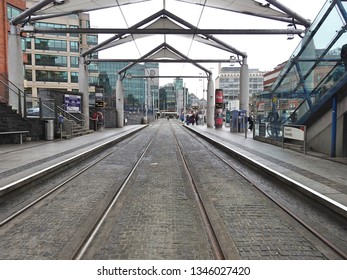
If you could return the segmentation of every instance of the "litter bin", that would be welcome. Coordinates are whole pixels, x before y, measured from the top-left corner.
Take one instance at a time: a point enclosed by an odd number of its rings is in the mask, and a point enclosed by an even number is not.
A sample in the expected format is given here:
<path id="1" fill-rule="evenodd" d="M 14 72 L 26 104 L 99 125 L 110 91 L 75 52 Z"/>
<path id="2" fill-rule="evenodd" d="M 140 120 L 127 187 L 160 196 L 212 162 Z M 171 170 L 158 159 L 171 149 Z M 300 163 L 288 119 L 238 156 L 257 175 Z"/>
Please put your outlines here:
<path id="1" fill-rule="evenodd" d="M 259 123 L 259 136 L 265 137 L 266 133 L 265 134 L 266 128 L 266 124 L 264 123 Z"/>
<path id="2" fill-rule="evenodd" d="M 54 120 L 46 120 L 45 123 L 45 140 L 51 141 L 49 140 L 54 140 Z"/>

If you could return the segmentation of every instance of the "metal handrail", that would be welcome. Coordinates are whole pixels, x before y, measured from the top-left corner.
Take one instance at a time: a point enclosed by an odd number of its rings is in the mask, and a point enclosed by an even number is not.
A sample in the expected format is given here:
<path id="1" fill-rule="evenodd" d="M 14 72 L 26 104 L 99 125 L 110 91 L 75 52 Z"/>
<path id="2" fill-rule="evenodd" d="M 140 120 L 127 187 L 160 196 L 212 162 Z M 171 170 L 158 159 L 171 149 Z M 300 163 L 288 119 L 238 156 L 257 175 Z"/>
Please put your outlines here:
<path id="1" fill-rule="evenodd" d="M 21 97 L 23 94 L 24 108 L 24 113 L 26 110 L 26 93 L 23 91 L 7 78 L 4 74 L 0 74 L 0 77 L 2 77 L 2 79 L 0 79 L 0 81 L 6 88 L 12 92 L 17 95 L 18 99 L 18 108 L 17 113 L 21 116 L 23 117 Z M 10 100 L 5 100 L 7 99 L 3 97 L 3 101 L 4 99 L 7 104 L 9 101 Z M 12 89 L 10 85 L 9 87 L 9 84 L 13 86 L 17 90 Z M 24 115 L 25 117 L 25 112 Z"/>
<path id="2" fill-rule="evenodd" d="M 23 95 L 27 94 L 23 91 L 17 86 L 7 78 L 4 74 L 0 74 L 1 77 L 6 81 L 16 88 L 19 92 L 25 94 Z M 9 88 L 10 88 L 8 85 L 6 86 Z"/>
<path id="3" fill-rule="evenodd" d="M 63 113 L 63 117 L 69 120 L 71 120 L 71 119 L 77 123 L 81 123 L 83 126 L 84 122 L 84 119 L 80 119 L 70 113 L 61 107 L 59 106 L 57 106 L 57 110 L 58 109 L 60 113 Z M 65 115 L 69 116 L 69 117 L 68 119 Z M 84 115 L 81 113 L 80 113 L 80 114 Z"/>
<path id="4" fill-rule="evenodd" d="M 288 118 L 295 119 L 296 119 L 296 123 L 300 118 L 301 120 L 300 124 L 303 120 L 302 118 L 306 117 L 307 119 L 307 112 L 313 113 L 317 108 L 329 98 L 342 86 L 347 82 L 347 75 L 345 71 L 339 78 L 331 87 L 326 89 L 322 95 L 318 97 L 318 98 L 315 102 L 315 104 L 311 104 L 307 102 L 307 98 L 304 99 L 299 105 L 291 114 Z M 315 89 L 311 91 L 309 98 L 318 94 L 319 94 L 320 90 L 326 86 L 333 78 L 334 73 L 335 69 L 341 65 L 339 63 L 334 66 L 334 67 Z M 307 109 L 303 115 L 298 114 L 299 111 L 300 113 L 301 108 L 308 105 Z"/>

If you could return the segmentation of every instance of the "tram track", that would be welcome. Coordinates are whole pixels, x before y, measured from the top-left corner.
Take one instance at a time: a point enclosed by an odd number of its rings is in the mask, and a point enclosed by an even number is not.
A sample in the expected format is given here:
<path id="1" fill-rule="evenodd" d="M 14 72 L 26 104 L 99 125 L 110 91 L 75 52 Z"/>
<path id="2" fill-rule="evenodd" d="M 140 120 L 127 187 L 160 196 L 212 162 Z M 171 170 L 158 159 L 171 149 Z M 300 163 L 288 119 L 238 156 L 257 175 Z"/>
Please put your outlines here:
<path id="1" fill-rule="evenodd" d="M 112 151 L 100 157 L 96 160 L 86 166 L 62 182 L 51 189 L 47 192 L 34 199 L 34 200 L 27 204 L 23 207 L 11 214 L 0 222 L 0 227 L 2 227 L 3 226 L 23 213 L 52 194 L 66 185 L 72 180 L 83 174 L 83 173 L 87 171 L 94 166 L 94 165 L 103 160 L 109 156 L 115 153 L 117 151 Z"/>
<path id="2" fill-rule="evenodd" d="M 124 201 L 126 195 L 122 192 L 128 187 L 129 189 L 130 180 L 134 185 L 134 179 L 137 183 L 138 178 L 133 178 L 134 174 L 138 172 L 137 168 L 142 168 L 146 157 L 148 158 L 148 151 L 154 148 L 153 140 L 157 137 L 157 131 L 148 143 L 129 173 L 126 177 L 122 185 L 117 193 L 114 197 L 105 211 L 93 228 L 93 230 L 88 234 L 88 238 L 86 238 L 82 245 L 76 253 L 73 258 L 77 260 L 87 258 L 87 252 L 90 251 L 101 250 L 97 242 L 94 241 L 98 238 L 102 239 L 103 234 L 109 235 L 109 233 L 103 233 L 104 229 L 102 227 L 106 220 L 110 220 L 112 215 L 116 218 L 120 210 L 116 208 L 117 203 L 124 205 L 125 202 L 118 202 L 123 194 Z M 183 166 L 184 174 L 185 180 L 189 182 L 190 190 L 185 190 L 193 194 L 193 203 L 197 206 L 198 210 L 195 210 L 193 205 L 194 211 L 198 211 L 200 214 L 199 222 L 207 237 L 208 245 L 212 253 L 214 259 L 221 260 L 225 259 L 225 257 L 212 226 L 209 218 L 195 186 L 193 177 L 189 170 L 189 169 L 176 136 L 173 129 L 170 129 L 173 136 L 176 148 L 176 154 L 180 161 L 179 165 Z M 165 241 L 170 245 L 171 240 Z M 142 248 L 142 244 L 138 245 Z M 135 213 L 138 210 L 134 209 Z M 154 218 L 158 220 L 158 217 Z M 116 225 L 112 225 L 113 228 Z M 136 240 L 138 237 L 134 237 Z"/>
<path id="3" fill-rule="evenodd" d="M 234 209 L 246 211 L 244 219 L 249 219 L 252 225 L 254 215 L 262 219 L 262 215 L 270 215 L 264 227 L 280 229 L 280 237 L 283 233 L 281 228 L 283 223 L 293 243 L 292 248 L 304 246 L 309 252 L 311 246 L 319 248 L 312 254 L 312 259 L 345 258 L 344 252 L 327 237 L 321 236 L 310 224 L 304 225 L 294 212 L 287 208 L 283 203 L 262 190 L 254 179 L 240 170 L 240 166 L 235 167 L 230 162 L 229 156 L 187 131 L 177 122 L 163 120 L 118 146 L 111 148 L 68 178 L 16 213 L 3 220 L 0 224 L 0 235 L 4 236 L 14 229 L 20 237 L 28 226 L 44 238 L 40 244 L 27 251 L 46 246 L 49 253 L 31 253 L 40 258 L 69 259 L 102 259 L 106 258 L 119 259 L 135 258 L 140 259 L 177 258 L 232 259 L 250 259 L 241 254 L 245 251 L 238 242 L 249 242 L 244 234 L 240 237 L 234 236 L 231 216 Z M 236 174 L 231 185 L 227 180 L 224 188 L 227 204 L 213 191 L 218 184 L 208 180 L 204 181 L 207 177 L 202 175 L 198 169 L 201 159 L 207 159 L 203 170 L 208 170 L 217 176 L 222 168 Z M 247 201 L 245 205 L 241 205 L 245 191 L 251 193 L 245 186 L 255 187 L 256 191 L 267 197 L 256 202 Z M 101 164 L 97 170 L 104 170 L 100 177 L 100 186 L 91 187 L 82 185 L 98 172 L 92 168 Z M 275 220 L 283 219 L 278 226 L 276 221 L 272 222 L 271 211 L 275 206 L 266 206 L 262 201 L 269 201 L 286 214 L 276 214 Z M 34 219 L 38 212 L 44 220 L 58 221 L 59 225 L 51 224 L 50 235 L 42 235 L 42 229 L 48 227 L 47 222 Z M 285 250 L 286 240 L 276 245 L 272 245 L 269 238 L 267 247 L 271 250 Z M 244 186 L 234 194 L 227 185 L 235 189 L 237 185 Z M 306 231 L 319 240 L 319 245 L 311 236 L 305 241 Z M 321 243 L 334 252 L 325 257 L 326 250 Z M 296 223 L 288 222 L 284 215 L 289 215 Z M 64 225 L 69 227 L 63 235 L 59 235 L 59 231 L 64 230 Z M 289 230 L 297 231 L 300 236 L 296 238 Z M 246 232 L 240 219 L 240 229 L 235 230 Z M 131 151 L 129 159 L 125 160 L 126 151 Z M 70 206 L 65 210 L 61 204 L 66 205 L 68 199 Z M 53 245 L 41 245 L 52 239 Z M 84 201 L 74 202 L 74 195 Z M 113 172 L 120 175 L 108 178 Z M 188 148 L 192 143 L 197 146 L 192 149 Z M 30 235 L 24 239 L 33 240 Z M 277 254 L 269 258 L 277 259 Z M 298 230 L 298 223 L 303 229 Z M 296 258 L 295 254 L 288 258 Z M 119 150 L 124 151 L 118 155 Z M 213 166 L 218 162 L 218 167 Z M 224 195 L 222 188 L 220 192 Z"/>
<path id="4" fill-rule="evenodd" d="M 26 195 L 25 188 L 25 184 L 22 188 L 14 190 L 1 197 L 5 202 L 9 195 L 12 197 L 10 203 L 14 204 L 13 208 L 15 211 L 8 210 L 8 214 L 4 213 L 2 215 L 2 219 L 0 223 L 0 232 L 4 232 L 7 228 L 11 228 L 14 224 L 21 224 L 23 220 L 30 223 L 31 212 L 35 212 L 38 208 L 51 204 L 51 202 L 57 200 L 61 194 L 74 187 L 74 180 L 85 177 L 89 173 L 94 170 L 96 166 L 109 158 L 118 158 L 117 154 L 125 151 L 129 145 L 136 146 L 141 150 L 143 146 L 131 142 L 143 142 L 139 138 L 139 134 L 133 134 L 124 142 L 117 141 L 117 145 L 115 147 L 107 145 L 107 149 L 104 151 L 99 148 L 99 154 L 95 154 L 97 159 L 89 159 L 79 162 L 81 168 L 75 167 L 71 171 L 72 175 L 65 176 L 63 172 L 56 178 L 52 177 L 46 182 L 43 183 L 48 185 L 48 187 L 42 187 L 42 191 L 33 199 L 29 191 L 27 195 Z M 95 226 L 86 226 L 77 234 L 78 238 L 67 244 L 76 243 L 81 243 L 80 239 L 84 236 L 88 236 L 90 231 L 89 228 L 87 233 L 83 233 L 87 227 L 91 228 L 95 228 Z M 69 259 L 78 253 L 72 253 L 69 251 L 79 251 L 73 249 L 74 245 L 70 249 L 57 255 L 57 258 Z M 106 208 L 112 201 L 109 203 L 106 202 L 111 198 L 108 195 L 105 200 L 100 201 L 95 208 L 100 210 L 95 211 L 99 213 L 101 208 Z M 22 198 L 17 204 L 15 199 L 19 190 L 22 196 L 27 196 L 24 201 Z M 115 196 L 120 192 L 116 183 L 114 183 Z M 58 177 L 66 177 L 63 181 L 58 179 Z M 55 184 L 54 181 L 62 181 L 58 184 Z M 109 191 L 108 191 L 111 196 L 114 191 Z M 33 187 L 40 189 L 38 185 Z M 88 220 L 93 220 L 91 216 Z M 97 225 L 97 222 L 92 223 Z M 41 184 L 39 181 L 37 184 Z M 89 221 L 88 224 L 92 224 Z M 53 184 L 50 183 L 51 180 Z M 33 221 L 34 226 L 35 221 Z"/>
<path id="5" fill-rule="evenodd" d="M 188 165 L 181 149 L 179 141 L 176 136 L 174 130 L 171 128 L 172 133 L 174 137 L 177 150 L 181 160 L 193 193 L 201 216 L 201 223 L 202 223 L 209 241 L 213 255 L 216 260 L 224 260 L 225 258 L 224 254 L 215 232 L 214 231 L 212 224 L 205 208 L 196 186 L 194 182 L 193 176 L 190 171 Z M 111 212 L 123 190 L 126 186 L 130 180 L 136 169 L 139 166 L 145 155 L 151 146 L 153 141 L 157 134 L 155 133 L 140 156 L 138 160 L 129 173 L 126 177 L 118 192 L 115 195 L 109 205 L 95 225 L 83 244 L 76 253 L 72 259 L 80 260 L 84 258 L 85 253 L 89 248 L 92 244 L 94 238 L 95 238 L 103 223 L 107 218 L 108 214 Z"/>
<path id="6" fill-rule="evenodd" d="M 195 196 L 196 201 L 201 215 L 202 222 L 206 231 L 213 253 L 216 260 L 224 260 L 225 258 L 221 244 L 219 243 L 217 235 L 212 225 L 212 223 L 199 192 L 198 188 L 195 183 L 193 175 L 190 170 L 187 161 L 185 157 L 178 139 L 171 125 L 170 126 L 173 132 L 178 150 L 184 166 L 185 170 L 190 182 L 191 187 Z"/>
<path id="7" fill-rule="evenodd" d="M 155 133 L 150 140 L 134 165 L 126 176 L 123 182 L 116 193 L 115 194 L 110 201 L 100 217 L 99 218 L 85 239 L 82 244 L 75 253 L 72 258 L 73 259 L 77 260 L 81 260 L 89 246 L 90 246 L 101 227 L 101 226 L 107 217 L 109 213 L 117 202 L 118 199 L 124 188 L 125 188 L 136 169 L 146 153 L 150 146 L 153 141 L 153 140 L 156 135 L 156 133 Z"/>
<path id="8" fill-rule="evenodd" d="M 217 151 L 210 148 L 212 147 L 206 143 L 211 143 L 217 147 L 221 151 L 225 151 L 224 146 L 222 150 L 218 145 L 210 141 L 206 142 L 201 138 L 197 138 L 197 141 L 206 149 L 243 178 L 248 182 L 262 194 L 270 200 L 296 221 L 307 230 L 310 232 L 343 259 L 347 259 L 347 252 L 341 249 L 339 245 L 337 245 L 328 238 L 317 229 L 308 222 L 307 222 L 294 211 L 285 206 L 283 202 L 279 199 L 269 193 L 268 191 L 264 190 L 262 186 L 248 174 L 247 174 L 240 168 L 234 165 Z M 283 181 L 277 180 L 278 187 L 281 188 L 288 188 Z M 190 136 L 197 135 L 190 132 L 186 131 Z M 232 157 L 234 155 L 231 155 L 226 151 L 227 154 Z M 346 220 L 343 216 L 341 219 Z M 238 160 L 243 161 L 239 157 Z"/>

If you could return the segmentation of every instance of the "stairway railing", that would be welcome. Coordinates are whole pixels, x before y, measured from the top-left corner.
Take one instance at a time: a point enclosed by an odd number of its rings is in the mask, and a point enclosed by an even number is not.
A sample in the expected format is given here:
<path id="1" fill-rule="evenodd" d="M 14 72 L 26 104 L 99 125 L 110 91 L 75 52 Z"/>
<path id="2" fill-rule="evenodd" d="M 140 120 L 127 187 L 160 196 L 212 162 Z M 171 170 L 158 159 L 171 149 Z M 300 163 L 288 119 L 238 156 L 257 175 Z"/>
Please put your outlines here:
<path id="1" fill-rule="evenodd" d="M 9 100 L 4 97 L 1 98 L 2 101 L 8 103 L 6 104 L 12 105 L 14 109 L 17 109 L 17 113 L 23 117 L 25 117 L 26 107 L 26 93 L 19 88 L 7 78 L 4 74 L 0 74 L 0 83 L 4 85 L 4 86 L 8 91 L 8 93 L 12 92 L 16 97 L 17 101 L 15 104 L 9 104 Z"/>
<path id="2" fill-rule="evenodd" d="M 304 123 L 308 119 L 310 114 L 314 113 L 316 111 L 333 95 L 344 85 L 347 83 L 347 72 L 345 72 L 342 64 L 338 63 L 329 73 L 322 81 L 311 93 L 308 100 L 307 98 L 302 101 L 296 109 L 290 116 L 293 123 Z"/>

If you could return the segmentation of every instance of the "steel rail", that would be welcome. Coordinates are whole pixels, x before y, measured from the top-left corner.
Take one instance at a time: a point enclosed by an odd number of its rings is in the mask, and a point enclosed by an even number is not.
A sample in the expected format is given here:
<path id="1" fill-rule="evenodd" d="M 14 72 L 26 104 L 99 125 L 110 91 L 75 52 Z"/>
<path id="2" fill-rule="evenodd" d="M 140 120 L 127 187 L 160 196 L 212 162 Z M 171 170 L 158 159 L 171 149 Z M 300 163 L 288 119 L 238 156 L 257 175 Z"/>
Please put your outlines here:
<path id="1" fill-rule="evenodd" d="M 115 153 L 120 149 L 118 148 L 100 157 L 95 160 L 90 164 L 83 168 L 73 175 L 67 179 L 56 186 L 46 193 L 40 196 L 22 208 L 16 211 L 6 218 L 0 222 L 0 227 L 4 226 L 6 224 L 35 205 L 41 201 L 45 198 L 52 194 L 65 185 L 69 182 L 85 172 L 89 169 L 95 166 L 95 165 L 109 156 Z M 57 167 L 59 168 L 60 165 L 58 163 Z M 81 154 L 83 155 L 86 153 L 84 152 Z M 75 158 L 79 156 L 77 156 L 72 157 Z M 66 160 L 62 162 L 67 162 Z"/>
<path id="2" fill-rule="evenodd" d="M 203 223 L 205 227 L 206 231 L 214 256 L 218 260 L 225 260 L 225 256 L 222 248 L 218 240 L 218 236 L 214 230 L 210 219 L 207 211 L 204 205 L 203 200 L 200 195 L 198 188 L 193 177 L 188 165 L 187 160 L 184 155 L 179 141 L 176 136 L 171 124 L 170 122 L 170 126 L 172 130 L 180 156 L 182 160 L 185 171 L 188 178 L 194 194 Z"/>
<path id="3" fill-rule="evenodd" d="M 341 257 L 346 260 L 347 258 L 347 253 L 343 251 L 336 245 L 315 229 L 307 223 L 292 211 L 290 210 L 275 198 L 269 194 L 264 191 L 247 177 L 246 175 L 241 172 L 227 161 L 219 154 L 211 149 L 207 146 L 198 138 L 196 139 L 208 150 L 236 172 L 264 195 L 279 207 L 301 225 L 309 231 L 316 237 L 320 240 Z M 213 142 L 215 146 L 219 146 Z"/>
<path id="4" fill-rule="evenodd" d="M 116 203 L 117 203 L 118 199 L 122 193 L 138 166 L 150 147 L 160 127 L 159 127 L 152 137 L 144 150 L 132 168 L 126 176 L 123 182 L 108 204 L 99 218 L 91 229 L 88 233 L 85 239 L 81 245 L 76 251 L 71 259 L 77 260 L 81 260 L 97 235 L 102 225 L 105 221 L 108 215 Z"/>
<path id="5" fill-rule="evenodd" d="M 96 164 L 104 159 L 117 151 L 119 149 L 117 149 L 99 158 L 76 173 L 61 183 L 56 186 L 52 189 L 46 193 L 42 195 L 33 201 L 22 208 L 15 212 L 5 219 L 0 222 L 0 227 L 4 226 L 6 224 L 27 210 L 41 201 L 45 198 L 52 194 L 72 180 L 74 179 L 89 169 L 95 166 L 95 164 Z"/>

